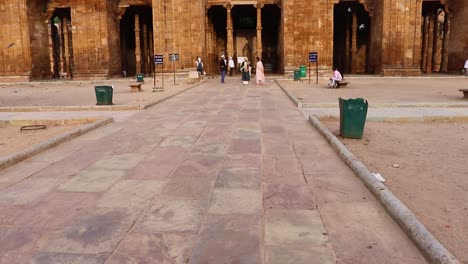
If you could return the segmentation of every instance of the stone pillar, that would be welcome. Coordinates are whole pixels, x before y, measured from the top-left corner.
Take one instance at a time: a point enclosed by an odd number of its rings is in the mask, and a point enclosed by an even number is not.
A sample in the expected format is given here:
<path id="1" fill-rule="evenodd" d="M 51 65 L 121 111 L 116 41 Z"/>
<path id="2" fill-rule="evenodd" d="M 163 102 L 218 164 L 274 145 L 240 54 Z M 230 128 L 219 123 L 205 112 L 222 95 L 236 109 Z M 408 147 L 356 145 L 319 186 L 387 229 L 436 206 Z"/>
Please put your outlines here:
<path id="1" fill-rule="evenodd" d="M 63 40 L 64 54 L 63 63 L 64 67 L 63 68 L 63 72 L 67 73 L 66 78 L 70 78 L 71 76 L 70 58 L 69 45 L 69 37 L 68 24 L 67 17 L 63 17 L 62 24 L 63 36 Z"/>
<path id="2" fill-rule="evenodd" d="M 432 71 L 437 71 L 437 55 L 439 47 L 438 42 L 438 36 L 439 28 L 438 15 L 436 14 L 434 15 L 433 28 L 433 33 L 432 31 L 433 37 L 433 42 L 432 55 L 431 53 L 432 59 L 432 63 L 431 67 Z"/>
<path id="3" fill-rule="evenodd" d="M 137 12 L 135 15 L 135 30 L 134 28 L 135 34 L 135 52 L 136 70 L 136 74 L 140 73 L 142 69 L 141 68 L 141 52 L 140 43 L 141 45 L 140 36 L 140 30 L 139 15 Z"/>
<path id="4" fill-rule="evenodd" d="M 256 56 L 260 58 L 262 58 L 262 27 L 261 16 L 261 12 L 263 5 L 264 4 L 259 3 L 256 5 L 257 11 L 257 16 L 256 35 L 257 39 L 256 44 Z"/>
<path id="5" fill-rule="evenodd" d="M 444 30 L 444 34 L 442 52 L 442 56 L 441 67 L 440 71 L 443 72 L 448 72 L 448 49 L 450 36 L 451 18 L 450 14 L 447 12 L 445 12 Z"/>
<path id="6" fill-rule="evenodd" d="M 434 48 L 433 50 L 434 40 L 434 15 L 430 13 L 428 21 L 429 22 L 428 31 L 427 53 L 426 66 L 426 73 L 430 74 L 431 73 L 432 73 L 432 63 Z"/>
<path id="7" fill-rule="evenodd" d="M 51 18 L 47 21 L 48 33 L 49 52 L 50 68 L 50 72 L 52 73 L 52 77 L 54 73 L 54 53 L 53 49 L 54 49 L 53 45 L 52 32 L 52 27 L 54 27 L 53 20 L 52 22 Z"/>
<path id="8" fill-rule="evenodd" d="M 351 38 L 351 52 L 349 57 L 350 59 L 350 72 L 352 73 L 356 73 L 356 67 L 357 59 L 356 61 L 357 49 L 357 14 L 355 9 L 354 8 L 352 15 L 352 19 Z"/>
<path id="9" fill-rule="evenodd" d="M 143 24 L 143 53 L 142 51 L 143 57 L 143 71 L 144 73 L 148 73 L 148 42 L 147 25 L 145 24 Z"/>
<path id="10" fill-rule="evenodd" d="M 428 41 L 429 21 L 429 17 L 427 16 L 426 15 L 423 19 L 423 23 L 422 42 L 422 50 L 421 55 L 422 53 L 421 64 L 421 70 L 425 72 L 426 71 L 427 63 L 427 55 Z"/>
<path id="11" fill-rule="evenodd" d="M 154 72 L 154 64 L 153 60 L 154 56 L 154 44 L 153 33 L 151 30 L 149 33 L 149 50 L 150 54 L 149 55 L 149 59 L 150 71 L 153 72 Z"/>
<path id="12" fill-rule="evenodd" d="M 232 15 L 231 12 L 232 6 L 229 4 L 228 3 L 225 7 L 227 11 L 227 28 L 226 26 L 227 34 L 227 55 L 228 57 L 232 57 L 234 52 L 234 48 L 233 31 Z"/>

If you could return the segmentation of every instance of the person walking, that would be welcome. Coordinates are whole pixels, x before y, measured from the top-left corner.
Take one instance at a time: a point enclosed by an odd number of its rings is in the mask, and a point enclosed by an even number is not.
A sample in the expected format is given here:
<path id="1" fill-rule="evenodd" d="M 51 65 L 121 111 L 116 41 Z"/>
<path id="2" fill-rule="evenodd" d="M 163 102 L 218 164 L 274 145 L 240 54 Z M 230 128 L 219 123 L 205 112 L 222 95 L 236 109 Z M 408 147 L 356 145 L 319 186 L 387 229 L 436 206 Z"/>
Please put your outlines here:
<path id="1" fill-rule="evenodd" d="M 248 83 L 250 80 L 250 75 L 251 67 L 249 62 L 247 58 L 244 58 L 246 59 L 242 62 L 240 70 L 242 74 L 242 77 L 243 85 L 248 85 Z"/>
<path id="2" fill-rule="evenodd" d="M 227 66 L 225 58 L 224 54 L 223 56 L 222 54 L 221 59 L 219 63 L 220 67 L 221 79 L 221 83 L 224 83 L 225 77 Z"/>
<path id="3" fill-rule="evenodd" d="M 201 57 L 198 57 L 196 62 L 197 66 L 197 70 L 199 73 L 199 75 L 204 75 L 204 70 L 203 63 Z"/>
<path id="4" fill-rule="evenodd" d="M 333 75 L 334 76 L 330 77 L 330 81 L 328 85 L 331 88 L 336 88 L 334 87 L 336 82 L 337 81 L 342 81 L 343 78 L 341 74 L 335 66 L 333 69 Z"/>
<path id="5" fill-rule="evenodd" d="M 257 85 L 261 85 L 265 82 L 264 67 L 262 62 L 258 56 L 256 59 L 257 60 L 256 65 L 256 81 Z"/>
<path id="6" fill-rule="evenodd" d="M 232 57 L 229 57 L 228 65 L 229 69 L 229 76 L 233 76 L 234 68 L 235 70 L 235 65 L 234 61 Z"/>

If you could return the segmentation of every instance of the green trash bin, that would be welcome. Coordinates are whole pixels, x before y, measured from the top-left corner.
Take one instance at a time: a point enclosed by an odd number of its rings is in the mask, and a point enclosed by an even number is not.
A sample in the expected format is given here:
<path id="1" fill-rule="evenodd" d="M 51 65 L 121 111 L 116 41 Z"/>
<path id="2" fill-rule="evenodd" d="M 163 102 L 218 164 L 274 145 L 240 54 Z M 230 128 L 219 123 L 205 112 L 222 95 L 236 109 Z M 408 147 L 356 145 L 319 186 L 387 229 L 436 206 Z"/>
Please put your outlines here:
<path id="1" fill-rule="evenodd" d="M 362 98 L 350 99 L 345 99 L 339 98 L 340 116 L 340 135 L 344 138 L 349 138 L 360 139 L 363 137 L 363 133 L 365 124 L 368 107 L 368 102 Z"/>
<path id="2" fill-rule="evenodd" d="M 143 84 L 144 80 L 144 74 L 142 73 L 138 73 L 137 76 L 136 81 L 138 82 L 142 82 Z"/>
<path id="3" fill-rule="evenodd" d="M 294 81 L 299 81 L 301 76 L 301 74 L 300 70 L 294 70 Z"/>
<path id="4" fill-rule="evenodd" d="M 306 77 L 307 76 L 306 73 L 306 66 L 302 65 L 301 67 L 300 65 L 300 72 L 301 76 L 300 74 L 301 77 Z"/>
<path id="5" fill-rule="evenodd" d="M 112 105 L 113 91 L 113 90 L 112 86 L 95 86 L 95 91 L 97 103 L 97 105 Z"/>

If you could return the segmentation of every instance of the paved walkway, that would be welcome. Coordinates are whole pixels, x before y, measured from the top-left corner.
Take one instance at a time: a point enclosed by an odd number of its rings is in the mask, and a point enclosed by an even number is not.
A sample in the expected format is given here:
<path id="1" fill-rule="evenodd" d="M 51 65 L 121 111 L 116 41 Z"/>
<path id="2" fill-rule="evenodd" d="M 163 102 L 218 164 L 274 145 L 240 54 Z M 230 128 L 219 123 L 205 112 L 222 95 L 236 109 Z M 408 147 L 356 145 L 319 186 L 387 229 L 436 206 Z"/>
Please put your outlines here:
<path id="1" fill-rule="evenodd" d="M 253 85 L 241 87 L 240 80 L 229 78 L 224 86 L 213 80 L 147 110 L 135 113 L 129 118 L 89 133 L 0 172 L 0 263 L 64 263 L 85 264 L 144 263 L 265 263 L 269 264 L 358 263 L 425 263 L 422 256 L 371 195 L 277 86 L 272 81 L 260 88 Z"/>

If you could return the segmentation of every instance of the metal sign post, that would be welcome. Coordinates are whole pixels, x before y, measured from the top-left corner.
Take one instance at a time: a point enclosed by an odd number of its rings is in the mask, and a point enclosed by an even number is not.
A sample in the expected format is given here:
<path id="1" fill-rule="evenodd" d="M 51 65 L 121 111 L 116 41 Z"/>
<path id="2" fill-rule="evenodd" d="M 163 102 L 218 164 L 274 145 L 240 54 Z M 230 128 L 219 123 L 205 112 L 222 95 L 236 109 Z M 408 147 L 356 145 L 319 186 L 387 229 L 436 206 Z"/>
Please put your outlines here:
<path id="1" fill-rule="evenodd" d="M 311 62 L 315 62 L 316 64 L 316 84 L 318 84 L 318 53 L 316 52 L 309 52 L 309 84 L 310 82 L 310 64 Z"/>
<path id="2" fill-rule="evenodd" d="M 164 65 L 163 67 L 164 61 L 164 56 L 162 55 L 154 55 L 155 70 L 154 71 L 154 83 L 153 92 L 160 91 L 164 91 Z M 156 69 L 157 65 L 162 65 L 162 87 L 157 87 L 156 84 Z"/>
<path id="3" fill-rule="evenodd" d="M 169 60 L 172 61 L 173 65 L 174 82 L 174 86 L 176 84 L 175 75 L 175 62 L 178 61 L 179 61 L 179 54 L 169 54 Z"/>

